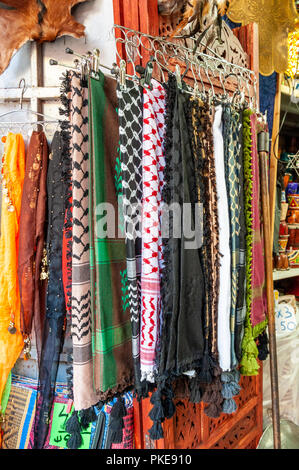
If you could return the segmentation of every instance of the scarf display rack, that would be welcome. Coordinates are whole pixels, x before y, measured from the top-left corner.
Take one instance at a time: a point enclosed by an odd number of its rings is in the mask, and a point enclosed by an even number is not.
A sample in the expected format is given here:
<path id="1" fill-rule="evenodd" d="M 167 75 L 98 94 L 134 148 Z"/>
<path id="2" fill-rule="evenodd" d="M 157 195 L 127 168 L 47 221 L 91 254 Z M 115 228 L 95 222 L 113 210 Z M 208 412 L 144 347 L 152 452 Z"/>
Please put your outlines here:
<path id="1" fill-rule="evenodd" d="M 126 67 L 126 77 L 134 80 L 138 80 L 138 71 L 140 71 L 140 64 L 147 62 L 152 62 L 153 71 L 151 75 L 165 77 L 164 72 L 173 72 L 181 66 L 183 78 L 189 70 L 192 77 L 193 85 L 190 90 L 191 93 L 198 94 L 204 99 L 208 96 L 212 99 L 216 97 L 215 88 L 210 78 L 218 79 L 217 87 L 222 93 L 222 99 L 227 98 L 227 92 L 237 90 L 240 96 L 247 97 L 254 110 L 258 110 L 257 85 L 257 79 L 255 73 L 251 70 L 236 64 L 227 61 L 215 53 L 211 56 L 201 52 L 196 52 L 196 38 L 193 39 L 194 45 L 193 49 L 163 37 L 156 37 L 143 33 L 118 25 L 114 25 L 114 31 L 118 61 L 122 70 Z M 234 76 L 238 84 L 234 83 L 232 79 L 227 82 L 228 78 Z M 122 57 L 127 57 L 124 62 Z"/>
<path id="2" fill-rule="evenodd" d="M 115 39 L 117 55 L 117 62 L 110 67 L 100 62 L 100 51 L 97 49 L 84 55 L 67 48 L 66 53 L 76 56 L 73 67 L 60 63 L 54 59 L 49 60 L 51 65 L 61 65 L 75 72 L 76 87 L 72 88 L 77 91 L 82 87 L 87 89 L 88 82 L 90 102 L 104 103 L 106 98 L 103 84 L 106 79 L 101 72 L 101 68 L 109 70 L 112 76 L 116 76 L 118 85 L 117 92 L 119 101 L 126 105 L 124 97 L 133 84 L 142 89 L 152 91 L 153 82 L 157 88 L 156 93 L 160 92 L 161 96 L 156 96 L 157 103 L 161 106 L 158 113 L 163 114 L 162 96 L 165 91 L 161 85 L 166 82 L 166 76 L 170 77 L 170 81 L 177 96 L 190 95 L 195 99 L 201 100 L 208 107 L 220 105 L 224 107 L 228 104 L 233 111 L 240 111 L 240 117 L 244 108 L 250 108 L 255 115 L 265 124 L 266 118 L 260 115 L 257 92 L 257 79 L 255 73 L 251 70 L 236 64 L 227 61 L 209 49 L 210 55 L 197 51 L 198 41 L 194 38 L 194 47 L 188 47 L 177 42 L 178 37 L 170 41 L 166 38 L 153 36 L 115 24 L 113 30 Z M 276 449 L 280 446 L 279 429 L 279 414 L 275 338 L 273 303 L 269 298 L 273 289 L 273 279 L 271 286 L 269 262 L 266 262 L 266 276 L 269 324 L 271 372 L 271 384 L 273 391 L 273 416 L 274 440 Z M 43 115 L 45 119 L 29 123 L 15 122 L 3 123 L 3 130 L 7 129 L 11 126 L 19 126 L 20 131 L 24 132 L 27 126 L 36 125 L 46 130 L 48 126 L 62 122 L 48 119 Z M 263 211 L 264 221 L 267 223 L 269 213 L 266 172 L 266 160 L 262 159 L 261 172 L 264 178 L 262 190 Z M 94 114 L 89 117 L 93 125 L 89 128 L 91 132 L 90 139 L 98 145 L 97 139 L 99 134 L 96 130 L 104 128 L 94 107 Z M 195 374 L 195 363 L 194 358 L 189 363 L 190 367 L 187 371 Z M 266 139 L 258 149 L 262 152 L 267 153 Z M 267 256 L 269 239 L 266 229 L 265 250 Z M 116 108 L 111 99 L 108 105 L 112 107 L 109 112 L 114 113 Z M 95 193 L 99 199 L 88 201 L 93 208 L 95 202 L 101 202 L 99 196 Z M 123 406 L 120 396 L 116 408 Z M 156 436 L 152 439 L 159 439 L 159 433 L 156 427 Z M 200 300 L 194 311 L 201 309 Z M 205 355 L 208 342 L 205 335 Z M 179 125 L 184 126 L 179 120 L 177 113 L 176 118 Z M 70 89 L 66 86 L 65 99 Z M 125 136 L 120 129 L 120 140 Z M 151 101 L 149 97 L 146 105 L 150 107 Z M 158 414 L 153 421 L 158 423 L 159 419 Z M 184 131 L 187 140 L 187 126 Z M 216 364 L 210 364 L 211 371 Z M 108 185 L 106 190 L 111 189 L 112 185 Z M 171 397 L 166 397 L 169 401 L 170 408 Z M 91 282 L 92 290 L 96 285 Z M 91 171 L 91 175 L 100 173 Z M 214 210 L 217 205 L 214 198 Z M 38 426 L 35 431 L 40 434 Z M 64 220 L 65 228 L 69 228 Z M 196 276 L 200 270 L 196 268 Z M 96 155 L 95 162 L 100 158 Z M 77 420 L 77 410 L 74 414 Z M 234 411 L 224 411 L 230 414 Z M 130 304 L 126 303 L 126 310 Z M 224 371 L 231 370 L 224 367 Z M 42 431 L 46 432 L 45 425 Z M 160 129 L 165 125 L 161 123 Z M 38 118 L 40 113 L 35 113 Z M 22 109 L 22 97 L 20 103 Z M 122 263 L 121 272 L 124 268 Z"/>

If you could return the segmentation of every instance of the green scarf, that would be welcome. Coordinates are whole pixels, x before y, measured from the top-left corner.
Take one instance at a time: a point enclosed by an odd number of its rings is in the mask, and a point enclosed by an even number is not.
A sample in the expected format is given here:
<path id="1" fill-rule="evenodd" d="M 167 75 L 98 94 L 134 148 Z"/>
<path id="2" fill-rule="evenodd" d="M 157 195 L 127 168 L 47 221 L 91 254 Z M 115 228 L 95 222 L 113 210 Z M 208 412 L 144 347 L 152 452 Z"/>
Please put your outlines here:
<path id="1" fill-rule="evenodd" d="M 101 74 L 99 80 L 89 78 L 89 123 L 90 157 L 89 173 L 90 177 L 89 198 L 90 258 L 91 284 L 93 376 L 95 390 L 101 400 L 105 400 L 116 393 L 120 393 L 133 385 L 132 347 L 132 339 L 126 267 L 126 254 L 124 237 L 118 235 L 118 203 L 121 203 L 121 172 L 119 156 L 119 132 L 117 110 L 116 81 Z M 110 205 L 107 212 L 100 205 L 104 203 Z M 110 232 L 114 222 L 115 234 Z M 108 236 L 102 233 L 108 227 Z"/>

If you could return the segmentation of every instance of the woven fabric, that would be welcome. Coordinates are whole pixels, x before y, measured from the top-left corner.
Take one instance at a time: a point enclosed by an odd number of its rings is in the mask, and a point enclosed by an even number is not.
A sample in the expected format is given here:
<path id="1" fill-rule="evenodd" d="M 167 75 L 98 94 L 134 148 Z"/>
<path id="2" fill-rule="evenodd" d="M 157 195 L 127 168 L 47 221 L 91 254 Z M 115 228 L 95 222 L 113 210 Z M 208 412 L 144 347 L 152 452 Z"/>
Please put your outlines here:
<path id="1" fill-rule="evenodd" d="M 256 145 L 256 120 L 255 116 L 251 110 L 247 109 L 243 111 L 243 143 L 244 165 L 244 186 L 245 208 L 246 230 L 246 312 L 244 329 L 244 333 L 242 341 L 242 355 L 240 363 L 240 372 L 244 375 L 258 375 L 259 365 L 257 361 L 258 353 L 258 349 L 254 340 L 266 328 L 266 320 L 263 320 L 263 315 L 261 292 L 260 288 L 258 291 L 257 313 L 260 317 L 262 321 L 253 327 L 252 318 L 254 318 L 253 307 L 253 301 L 255 294 L 253 288 L 253 269 L 259 269 L 263 261 L 260 232 L 260 226 L 255 225 L 259 217 L 257 211 L 259 211 L 259 193 L 258 172 L 258 155 Z M 253 247 L 257 243 L 256 248 L 259 247 L 261 259 L 257 260 L 256 255 L 258 251 Z M 258 280 L 263 278 L 255 277 L 255 283 L 258 287 Z M 256 268 L 254 268 L 254 257 L 258 264 Z M 261 283 L 259 287 L 263 287 Z"/>
<path id="2" fill-rule="evenodd" d="M 37 391 L 32 389 L 23 387 L 12 382 L 10 394 L 5 415 L 5 419 L 2 449 L 24 449 L 28 448 L 30 436 L 30 432 L 33 426 Z"/>
<path id="3" fill-rule="evenodd" d="M 252 214 L 253 241 L 252 254 L 252 297 L 251 320 L 252 327 L 257 330 L 259 325 L 264 325 L 266 318 L 267 306 L 265 284 L 264 248 L 262 225 L 261 224 L 261 202 L 260 189 L 259 162 L 257 148 L 257 118 L 255 113 L 250 116 L 250 121 L 252 145 L 252 167 L 253 189 Z"/>
<path id="4" fill-rule="evenodd" d="M 228 194 L 230 225 L 230 236 L 231 258 L 231 308 L 230 319 L 231 341 L 231 367 L 234 367 L 237 363 L 235 352 L 235 324 L 238 290 L 238 284 L 239 246 L 240 224 L 239 191 L 239 164 L 236 160 L 238 140 L 238 131 L 237 120 L 238 116 L 237 112 L 231 111 L 231 122 L 228 134 L 227 154 L 225 156 L 227 164 L 227 180 Z"/>
<path id="5" fill-rule="evenodd" d="M 237 122 L 238 130 L 237 137 L 239 142 L 237 149 L 236 157 L 239 165 L 239 199 L 238 203 L 239 207 L 239 221 L 240 225 L 239 242 L 239 260 L 237 268 L 238 272 L 238 286 L 237 290 L 238 292 L 236 308 L 235 327 L 235 351 L 237 362 L 240 362 L 242 354 L 241 348 L 244 331 L 244 326 L 246 314 L 246 234 L 245 212 L 244 199 L 244 172 L 243 149 L 243 131 L 242 133 L 243 121 L 242 114 L 241 111 L 238 115 L 238 124 Z"/>
<path id="6" fill-rule="evenodd" d="M 125 91 L 119 85 L 117 90 L 119 123 L 122 192 L 122 198 L 124 221 L 126 248 L 126 260 L 130 307 L 132 332 L 132 349 L 134 368 L 134 384 L 137 395 L 141 397 L 142 393 L 140 362 L 140 327 L 141 305 L 140 299 L 141 283 L 141 215 L 142 189 L 142 135 L 143 127 L 142 108 L 143 100 L 141 87 L 133 82 L 127 80 Z"/>
<path id="7" fill-rule="evenodd" d="M 165 121 L 164 115 L 165 109 L 165 91 L 159 83 L 153 80 L 151 90 L 144 88 L 143 95 L 143 140 L 142 173 L 143 194 L 142 199 L 142 251 L 141 274 L 141 331 L 140 352 L 141 380 L 146 380 L 150 382 L 154 382 L 157 370 L 156 363 L 156 352 L 158 347 L 161 309 L 160 300 L 160 280 L 163 256 L 162 249 L 161 226 L 161 192 L 163 188 L 163 173 L 165 165 L 163 150 L 164 127 Z"/>
<path id="8" fill-rule="evenodd" d="M 89 83 L 89 130 L 90 146 L 89 173 L 90 177 L 89 194 L 89 210 L 91 294 L 93 370 L 94 389 L 100 399 L 105 400 L 116 393 L 121 392 L 133 385 L 132 340 L 128 286 L 126 268 L 126 257 L 125 242 L 123 236 L 118 236 L 119 220 L 118 196 L 123 192 L 120 179 L 121 171 L 118 155 L 119 138 L 117 109 L 116 82 L 102 74 L 98 80 L 90 78 Z"/>
<path id="9" fill-rule="evenodd" d="M 71 77 L 71 88 L 70 119 L 72 167 L 73 229 L 72 252 L 72 286 L 71 309 L 71 331 L 73 350 L 73 386 L 74 406 L 76 410 L 86 409 L 95 404 L 98 400 L 93 390 L 93 377 L 91 331 L 90 281 L 89 222 L 88 218 L 89 168 L 88 125 L 88 90 L 81 82 L 80 77 L 74 73 Z"/>
<path id="10" fill-rule="evenodd" d="M 48 198 L 48 217 L 47 250 L 49 270 L 49 278 L 47 287 L 46 308 L 46 314 L 42 346 L 42 353 L 39 374 L 39 394 L 37 406 L 38 411 L 35 426 L 35 448 L 43 448 L 48 430 L 48 421 L 51 411 L 60 355 L 64 340 L 64 324 L 66 312 L 66 305 L 64 292 L 62 263 L 63 245 L 63 234 L 65 218 L 66 199 L 69 189 L 68 159 L 69 161 L 68 144 L 65 134 L 61 131 L 57 131 L 54 135 L 51 145 L 51 157 L 49 161 L 47 180 Z"/>
<path id="11" fill-rule="evenodd" d="M 44 320 L 44 316 L 45 312 L 42 300 L 45 287 L 45 283 L 40 279 L 40 267 L 43 254 L 46 213 L 46 180 L 48 161 L 48 146 L 45 134 L 41 132 L 34 131 L 31 136 L 26 157 L 26 166 L 22 197 L 20 220 L 19 254 L 18 259 L 18 274 L 21 302 L 21 330 L 24 336 L 28 336 L 31 334 L 32 326 L 36 316 L 36 320 L 37 324 L 42 324 Z M 36 340 L 41 343 L 41 331 Z"/>
<path id="12" fill-rule="evenodd" d="M 4 154 L 2 162 L 2 193 L 1 218 L 0 257 L 0 283 L 1 287 L 0 292 L 0 401 L 9 374 L 20 354 L 24 346 L 23 337 L 20 331 L 20 297 L 17 272 L 19 229 L 22 191 L 25 172 L 25 147 L 23 138 L 21 134 L 17 134 L 9 133 L 6 138 L 4 149 Z M 8 330 L 11 320 L 15 323 L 16 332 L 12 335 Z"/>
<path id="13" fill-rule="evenodd" d="M 215 113 L 215 117 L 213 125 L 213 133 L 215 156 L 216 179 L 218 202 L 219 238 L 219 249 L 221 254 L 220 267 L 219 299 L 218 302 L 218 340 L 219 364 L 222 370 L 226 371 L 230 370 L 231 362 L 230 314 L 231 308 L 231 264 L 230 241 L 230 231 L 229 214 L 228 197 L 225 178 L 224 155 L 224 151 L 222 129 L 222 106 L 217 106 Z"/>

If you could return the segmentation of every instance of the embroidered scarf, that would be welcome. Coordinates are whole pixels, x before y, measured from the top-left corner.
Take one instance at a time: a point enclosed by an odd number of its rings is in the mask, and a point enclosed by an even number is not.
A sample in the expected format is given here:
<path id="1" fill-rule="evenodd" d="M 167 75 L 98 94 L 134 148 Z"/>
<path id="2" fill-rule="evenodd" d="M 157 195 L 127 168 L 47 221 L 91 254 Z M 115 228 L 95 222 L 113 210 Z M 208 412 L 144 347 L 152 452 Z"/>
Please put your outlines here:
<path id="1" fill-rule="evenodd" d="M 41 266 L 44 247 L 46 215 L 46 202 L 47 197 L 46 188 L 46 184 L 48 161 L 48 146 L 45 134 L 42 132 L 33 131 L 30 140 L 27 152 L 25 174 L 21 207 L 18 264 L 18 274 L 21 303 L 21 330 L 24 338 L 28 338 L 31 333 L 33 323 L 35 326 L 35 338 L 37 347 L 38 357 L 40 358 L 41 349 L 42 331 L 45 314 L 45 304 L 44 304 L 46 285 L 45 279 L 41 278 Z"/>
<path id="2" fill-rule="evenodd" d="M 43 337 L 41 361 L 39 373 L 38 390 L 37 410 L 34 428 L 34 448 L 43 448 L 47 434 L 53 399 L 60 354 L 62 350 L 64 339 L 64 326 L 66 310 L 62 270 L 62 250 L 66 200 L 69 189 L 69 179 L 68 168 L 69 164 L 68 141 L 64 132 L 57 131 L 54 135 L 51 146 L 47 178 L 48 208 L 47 250 L 49 273 L 46 301 L 46 314 Z"/>
<path id="3" fill-rule="evenodd" d="M 128 285 L 126 269 L 126 257 L 125 242 L 122 235 L 118 237 L 118 210 L 118 196 L 122 193 L 120 160 L 117 159 L 118 153 L 119 136 L 117 111 L 116 82 L 101 74 L 98 80 L 89 78 L 89 137 L 90 141 L 89 176 L 89 209 L 90 255 L 92 330 L 93 371 L 94 389 L 100 399 L 105 400 L 116 393 L 120 393 L 133 384 L 132 339 Z"/>
<path id="4" fill-rule="evenodd" d="M 0 402 L 7 380 L 9 374 L 20 354 L 24 346 L 23 337 L 20 330 L 20 297 L 17 272 L 19 229 L 22 193 L 25 171 L 25 147 L 23 138 L 21 134 L 8 133 L 5 139 L 4 154 L 2 160 L 2 195 L 1 218 L 0 257 L 0 286 L 1 284 L 0 294 Z M 10 326 L 11 321 L 15 326 Z M 11 334 L 8 329 L 10 327 Z"/>
<path id="5" fill-rule="evenodd" d="M 143 103 L 142 88 L 138 85 L 131 81 L 127 80 L 125 91 L 118 85 L 117 91 L 120 141 L 122 196 L 125 234 L 126 248 L 126 260 L 129 294 L 131 318 L 132 336 L 132 350 L 134 369 L 134 386 L 138 398 L 145 394 L 144 383 L 141 383 L 140 354 L 140 334 L 141 312 L 141 213 L 142 191 L 142 138 L 143 122 L 142 109 Z"/>
<path id="6" fill-rule="evenodd" d="M 161 192 L 163 188 L 163 174 L 165 163 L 163 151 L 164 125 L 165 99 L 165 89 L 157 82 L 152 79 L 152 89 L 144 88 L 143 93 L 143 144 L 142 167 L 142 184 L 143 188 L 142 201 L 142 250 L 141 273 L 141 331 L 140 350 L 141 380 L 153 382 L 157 371 L 156 362 L 156 352 L 159 345 L 160 313 L 161 308 L 160 301 L 160 273 L 163 261 L 161 230 Z"/>

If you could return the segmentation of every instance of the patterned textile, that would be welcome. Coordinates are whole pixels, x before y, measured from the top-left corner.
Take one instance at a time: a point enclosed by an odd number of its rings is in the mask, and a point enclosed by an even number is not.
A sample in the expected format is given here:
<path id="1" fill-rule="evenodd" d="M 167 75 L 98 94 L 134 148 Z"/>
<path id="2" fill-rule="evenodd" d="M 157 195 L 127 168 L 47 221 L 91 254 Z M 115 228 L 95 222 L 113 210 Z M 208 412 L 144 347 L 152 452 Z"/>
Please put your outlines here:
<path id="1" fill-rule="evenodd" d="M 20 386 L 13 382 L 11 386 L 11 390 L 5 415 L 5 419 L 3 440 L 2 449 L 24 449 L 28 448 L 30 435 L 30 432 L 33 426 L 36 400 L 37 393 L 36 390 Z"/>
<path id="2" fill-rule="evenodd" d="M 29 144 L 26 157 L 26 165 L 21 207 L 20 222 L 19 252 L 18 259 L 18 274 L 21 302 L 21 330 L 24 336 L 28 337 L 31 333 L 33 322 L 37 324 L 35 330 L 37 341 L 39 345 L 38 352 L 40 347 L 42 328 L 45 312 L 43 301 L 46 285 L 44 281 L 40 279 L 40 267 L 43 255 L 46 214 L 46 184 L 48 160 L 48 145 L 44 132 L 33 131 Z"/>
<path id="3" fill-rule="evenodd" d="M 138 398 L 143 394 L 141 382 L 140 357 L 140 327 L 141 305 L 140 299 L 141 281 L 141 213 L 142 191 L 142 101 L 142 88 L 131 81 L 126 81 L 126 90 L 121 90 L 119 85 L 117 91 L 119 108 L 118 110 L 119 118 L 120 148 L 123 207 L 126 243 L 126 257 L 132 331 L 132 347 L 134 370 L 134 385 Z"/>
<path id="4" fill-rule="evenodd" d="M 60 354 L 64 339 L 63 333 L 66 310 L 66 306 L 62 276 L 62 253 L 63 233 L 65 217 L 66 197 L 69 190 L 68 159 L 68 144 L 65 133 L 57 131 L 54 135 L 51 146 L 51 157 L 49 161 L 47 178 L 48 196 L 48 221 L 47 248 L 49 271 L 49 277 L 47 289 L 46 312 L 40 369 L 39 374 L 39 394 L 35 426 L 35 437 L 34 448 L 43 448 L 48 430 L 48 419 L 50 415 L 53 399 Z"/>
<path id="5" fill-rule="evenodd" d="M 217 186 L 218 206 L 219 234 L 219 249 L 221 254 L 220 269 L 220 278 L 218 308 L 218 340 L 219 364 L 222 370 L 226 371 L 230 370 L 231 362 L 230 314 L 231 308 L 231 265 L 230 242 L 230 228 L 229 217 L 228 196 L 226 188 L 224 161 L 224 152 L 222 130 L 222 106 L 217 106 L 215 113 L 215 117 L 213 125 L 213 132 L 215 155 L 216 181 Z"/>
<path id="6" fill-rule="evenodd" d="M 0 253 L 0 341 L 0 401 L 9 374 L 20 354 L 23 348 L 24 344 L 22 335 L 20 331 L 20 297 L 17 272 L 19 229 L 22 191 L 25 171 L 25 147 L 23 138 L 21 134 L 8 133 L 5 143 L 2 164 L 2 191 L 1 220 Z M 8 330 L 11 321 L 15 322 L 15 327 L 16 331 L 12 335 Z"/>
<path id="7" fill-rule="evenodd" d="M 240 225 L 239 244 L 239 260 L 237 268 L 238 272 L 238 292 L 236 308 L 235 329 L 235 351 L 237 359 L 237 362 L 240 362 L 242 354 L 241 348 L 244 331 L 244 325 L 246 313 L 246 295 L 245 297 L 246 289 L 246 227 L 245 218 L 244 195 L 244 173 L 243 150 L 243 134 L 242 130 L 243 124 L 242 125 L 243 119 L 241 111 L 238 115 L 238 128 L 239 150 L 236 156 L 239 166 L 239 212 L 240 215 L 239 220 Z"/>
<path id="8" fill-rule="evenodd" d="M 157 391 L 152 395 L 151 402 L 155 405 L 149 414 L 154 423 L 149 432 L 152 439 L 158 439 L 164 436 L 161 423 L 165 418 L 171 418 L 176 410 L 172 401 L 173 393 L 171 384 L 176 377 L 194 370 L 200 366 L 204 350 L 203 324 L 202 323 L 204 296 L 204 283 L 198 244 L 194 236 L 182 231 L 180 237 L 176 237 L 173 231 L 173 226 L 182 230 L 184 220 L 188 220 L 188 229 L 194 231 L 195 223 L 195 209 L 197 202 L 194 162 L 192 156 L 192 150 L 189 138 L 188 124 L 191 114 L 186 118 L 188 112 L 188 96 L 180 92 L 177 87 L 175 78 L 170 75 L 167 88 L 165 159 L 167 163 L 165 171 L 165 186 L 163 192 L 163 201 L 169 205 L 174 203 L 180 208 L 180 212 L 170 210 L 169 239 L 164 245 L 164 262 L 162 280 L 163 322 L 161 340 L 161 352 L 159 356 L 159 372 L 157 378 Z M 185 207 L 191 208 L 187 215 L 184 211 Z"/>
<path id="9" fill-rule="evenodd" d="M 140 350 L 141 380 L 146 380 L 150 382 L 154 382 L 157 370 L 156 363 L 156 352 L 159 345 L 160 314 L 160 273 L 163 261 L 161 230 L 161 192 L 163 188 L 163 175 L 165 160 L 163 152 L 165 97 L 165 89 L 157 82 L 152 79 L 152 91 L 144 87 L 143 96 L 143 138 L 142 175 L 143 190 L 142 205 L 142 251 L 141 274 L 141 333 Z"/>
<path id="10" fill-rule="evenodd" d="M 89 193 L 89 207 L 93 209 L 89 214 L 90 242 L 91 301 L 92 317 L 93 374 L 94 387 L 99 399 L 104 400 L 132 386 L 133 382 L 132 346 L 131 342 L 132 336 L 130 317 L 128 286 L 126 270 L 126 252 L 124 238 L 118 238 L 113 228 L 118 228 L 118 196 L 122 191 L 121 183 L 118 178 L 121 173 L 120 162 L 117 158 L 119 138 L 117 109 L 116 82 L 102 74 L 98 80 L 89 78 L 89 95 L 90 110 L 89 119 L 90 159 L 89 174 L 90 178 Z"/>
<path id="11" fill-rule="evenodd" d="M 238 135 L 240 130 L 238 128 L 238 112 L 231 110 L 231 125 L 228 134 L 228 138 L 227 153 L 225 157 L 227 165 L 227 180 L 230 222 L 231 265 L 231 311 L 230 318 L 231 340 L 231 367 L 234 367 L 237 363 L 235 352 L 235 322 L 238 291 L 238 279 L 239 249 L 240 223 L 239 190 L 239 172 L 240 166 L 235 157 L 238 155 Z"/>
<path id="12" fill-rule="evenodd" d="M 71 77 L 71 107 L 70 114 L 71 136 L 72 173 L 73 221 L 72 267 L 71 330 L 73 349 L 73 384 L 74 406 L 76 410 L 86 409 L 95 404 L 98 400 L 93 390 L 93 378 L 91 332 L 90 288 L 89 247 L 88 195 L 89 185 L 88 120 L 88 90 L 80 81 L 80 77 L 74 73 Z"/>
<path id="13" fill-rule="evenodd" d="M 37 380 L 17 375 L 12 374 L 11 388 L 5 418 L 3 449 L 32 449 L 34 444 L 34 424 L 35 410 L 37 391 Z M 56 383 L 54 402 L 67 403 L 68 399 L 65 384 Z M 49 429 L 43 449 L 59 449 L 58 447 L 49 445 L 53 410 L 52 408 L 49 425 Z"/>

